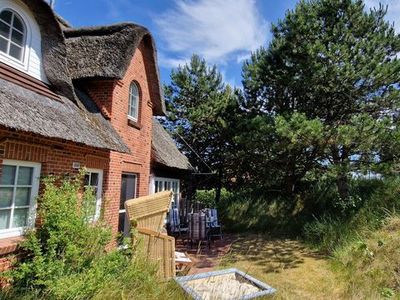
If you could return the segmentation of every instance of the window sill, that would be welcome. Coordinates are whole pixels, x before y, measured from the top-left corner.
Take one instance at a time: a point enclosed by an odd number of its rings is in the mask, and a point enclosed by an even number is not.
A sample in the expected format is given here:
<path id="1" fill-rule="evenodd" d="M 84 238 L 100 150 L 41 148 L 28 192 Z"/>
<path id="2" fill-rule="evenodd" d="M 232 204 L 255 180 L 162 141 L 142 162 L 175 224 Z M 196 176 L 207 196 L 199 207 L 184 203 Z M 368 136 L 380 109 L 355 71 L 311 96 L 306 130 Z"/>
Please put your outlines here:
<path id="1" fill-rule="evenodd" d="M 139 130 L 142 128 L 142 125 L 136 121 L 134 121 L 130 119 L 128 119 L 128 125 L 135 128 Z"/>
<path id="2" fill-rule="evenodd" d="M 14 252 L 19 249 L 19 244 L 26 238 L 22 236 L 20 236 L 18 237 L 8 238 L 0 239 L 0 256 L 6 255 Z"/>

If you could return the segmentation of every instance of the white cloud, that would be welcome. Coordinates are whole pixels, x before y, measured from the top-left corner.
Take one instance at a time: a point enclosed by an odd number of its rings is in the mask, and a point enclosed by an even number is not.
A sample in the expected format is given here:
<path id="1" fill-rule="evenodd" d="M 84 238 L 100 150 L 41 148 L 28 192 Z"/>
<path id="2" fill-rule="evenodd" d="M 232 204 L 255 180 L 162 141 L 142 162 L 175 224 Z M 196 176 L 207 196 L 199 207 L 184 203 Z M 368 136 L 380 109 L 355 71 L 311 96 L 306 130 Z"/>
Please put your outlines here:
<path id="1" fill-rule="evenodd" d="M 251 57 L 251 53 L 244 53 L 246 54 L 241 54 L 236 57 L 236 62 L 238 63 L 242 63 L 246 60 L 250 59 Z"/>
<path id="2" fill-rule="evenodd" d="M 396 30 L 396 32 L 400 33 L 400 0 L 365 0 L 365 4 L 367 9 L 373 8 L 374 7 L 378 8 L 380 3 L 386 6 L 387 4 L 388 8 L 388 11 L 386 17 L 387 20 L 392 23 L 394 22 L 394 26 Z"/>
<path id="3" fill-rule="evenodd" d="M 189 57 L 194 53 L 198 54 L 206 59 L 209 63 L 226 64 L 230 59 L 238 60 L 242 57 L 248 56 L 250 52 L 255 50 L 265 43 L 269 35 L 268 24 L 258 12 L 255 0 L 199 0 L 195 1 L 191 0 L 176 0 L 174 8 L 168 10 L 159 16 L 156 22 L 160 36 L 164 43 L 166 50 L 182 58 L 174 62 L 181 62 Z"/>
<path id="4" fill-rule="evenodd" d="M 189 61 L 188 60 L 187 58 L 176 58 L 168 57 L 161 52 L 158 56 L 158 60 L 161 65 L 165 67 L 173 68 L 177 68 L 178 66 L 182 66 Z"/>
<path id="5" fill-rule="evenodd" d="M 135 7 L 130 0 L 102 0 L 106 5 L 108 9 L 107 14 L 107 18 L 113 21 L 117 19 L 119 19 L 125 14 L 130 11 Z"/>

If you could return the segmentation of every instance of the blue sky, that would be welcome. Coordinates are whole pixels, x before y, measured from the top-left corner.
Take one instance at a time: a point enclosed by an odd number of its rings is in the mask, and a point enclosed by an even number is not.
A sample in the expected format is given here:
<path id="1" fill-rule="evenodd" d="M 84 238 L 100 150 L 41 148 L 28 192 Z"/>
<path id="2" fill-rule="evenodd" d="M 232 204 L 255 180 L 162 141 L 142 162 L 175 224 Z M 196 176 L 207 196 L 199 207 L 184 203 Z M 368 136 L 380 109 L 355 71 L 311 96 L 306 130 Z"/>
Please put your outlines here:
<path id="1" fill-rule="evenodd" d="M 244 60 L 249 57 L 251 52 L 263 45 L 267 45 L 271 37 L 270 32 L 270 24 L 276 22 L 279 18 L 283 18 L 287 10 L 294 8 L 297 0 L 153 0 L 56 0 L 55 10 L 75 27 L 95 25 L 101 25 L 128 21 L 140 24 L 148 28 L 155 38 L 158 49 L 159 65 L 163 82 L 168 82 L 171 69 L 187 61 L 194 52 L 206 58 L 209 63 L 217 64 L 224 77 L 225 81 L 235 86 L 241 86 L 241 67 Z M 400 18 L 400 0 L 365 0 L 367 8 L 377 6 L 379 2 L 389 5 L 388 20 L 393 21 Z M 395 28 L 400 29 L 398 21 Z"/>

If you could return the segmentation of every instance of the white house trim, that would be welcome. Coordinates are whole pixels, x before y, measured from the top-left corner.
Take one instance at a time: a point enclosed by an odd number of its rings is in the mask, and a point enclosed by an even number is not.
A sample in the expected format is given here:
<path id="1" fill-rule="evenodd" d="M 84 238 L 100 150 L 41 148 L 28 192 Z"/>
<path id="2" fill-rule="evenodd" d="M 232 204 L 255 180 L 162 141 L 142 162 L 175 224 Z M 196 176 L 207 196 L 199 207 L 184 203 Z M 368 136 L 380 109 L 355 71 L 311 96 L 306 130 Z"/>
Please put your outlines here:
<path id="1" fill-rule="evenodd" d="M 0 238 L 6 238 L 18 236 L 23 235 L 24 231 L 28 228 L 33 228 L 35 224 L 36 216 L 36 198 L 38 194 L 39 190 L 40 175 L 41 169 L 41 164 L 39 163 L 30 162 L 14 160 L 3 160 L 2 165 L 8 165 L 17 166 L 17 170 L 20 167 L 29 167 L 33 168 L 32 178 L 31 193 L 30 197 L 28 217 L 27 226 L 14 228 L 4 229 L 0 229 Z M 13 189 L 13 199 L 11 209 L 14 210 L 15 204 L 15 192 L 18 183 L 14 182 Z M 5 185 L 0 185 L 1 186 Z"/>
<path id="2" fill-rule="evenodd" d="M 4 10 L 8 9 L 14 12 L 23 20 L 26 31 L 25 44 L 23 58 L 21 61 L 10 56 L 0 51 L 0 61 L 31 76 L 44 82 L 48 83 L 43 67 L 42 55 L 41 38 L 40 28 L 31 12 L 25 4 L 18 0 L 0 0 L 0 12 Z"/>

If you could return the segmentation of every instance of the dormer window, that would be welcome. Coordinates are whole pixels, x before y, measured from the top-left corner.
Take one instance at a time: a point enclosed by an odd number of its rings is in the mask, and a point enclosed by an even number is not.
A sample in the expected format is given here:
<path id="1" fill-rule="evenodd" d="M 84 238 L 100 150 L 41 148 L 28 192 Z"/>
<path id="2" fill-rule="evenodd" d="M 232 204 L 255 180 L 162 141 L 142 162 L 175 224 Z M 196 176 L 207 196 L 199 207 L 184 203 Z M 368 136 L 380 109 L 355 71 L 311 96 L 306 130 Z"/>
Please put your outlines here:
<path id="1" fill-rule="evenodd" d="M 26 38 L 26 28 L 24 23 L 22 19 L 18 14 L 11 10 L 7 9 L 0 12 L 0 51 L 13 58 L 23 63 L 24 57 L 24 53 Z"/>
<path id="2" fill-rule="evenodd" d="M 132 82 L 130 86 L 129 98 L 128 117 L 130 119 L 135 122 L 139 121 L 138 120 L 139 102 L 139 92 L 138 87 L 135 82 Z"/>

